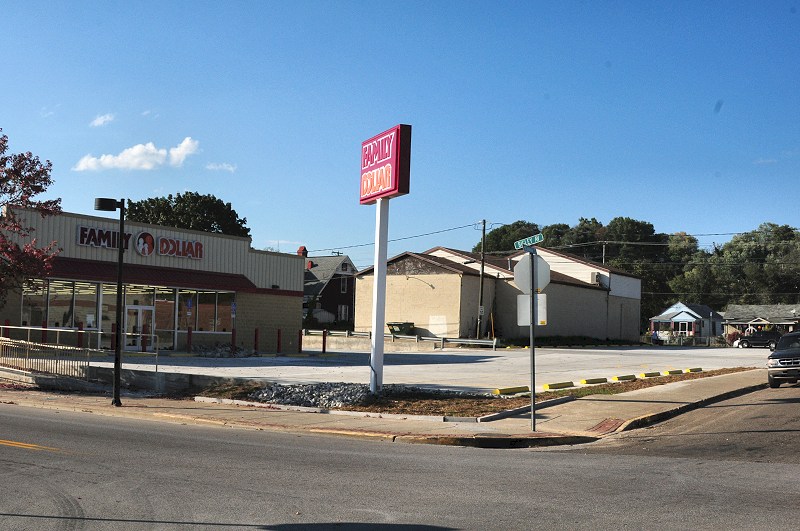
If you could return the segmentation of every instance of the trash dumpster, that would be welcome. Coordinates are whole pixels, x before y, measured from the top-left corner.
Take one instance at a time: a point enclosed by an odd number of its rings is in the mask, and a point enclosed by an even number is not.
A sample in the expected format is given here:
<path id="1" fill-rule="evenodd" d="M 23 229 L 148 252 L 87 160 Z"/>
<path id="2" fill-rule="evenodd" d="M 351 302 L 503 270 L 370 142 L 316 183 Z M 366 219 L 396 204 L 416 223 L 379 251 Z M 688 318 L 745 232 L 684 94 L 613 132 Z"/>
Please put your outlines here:
<path id="1" fill-rule="evenodd" d="M 390 322 L 386 324 L 391 334 L 398 335 L 413 335 L 414 329 L 414 322 Z"/>

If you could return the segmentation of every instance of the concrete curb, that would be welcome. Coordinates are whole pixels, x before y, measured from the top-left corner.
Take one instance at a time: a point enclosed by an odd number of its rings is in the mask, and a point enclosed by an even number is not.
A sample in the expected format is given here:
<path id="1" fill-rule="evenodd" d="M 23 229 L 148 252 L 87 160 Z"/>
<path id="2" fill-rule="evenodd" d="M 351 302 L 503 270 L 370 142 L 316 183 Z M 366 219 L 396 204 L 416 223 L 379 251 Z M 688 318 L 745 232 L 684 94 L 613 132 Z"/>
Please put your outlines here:
<path id="1" fill-rule="evenodd" d="M 529 435 L 491 436 L 476 436 L 402 435 L 394 438 L 394 442 L 413 444 L 428 444 L 458 446 L 491 449 L 510 449 L 583 444 L 598 441 L 598 437 L 575 435 L 545 434 L 536 432 Z"/>
<path id="2" fill-rule="evenodd" d="M 623 422 L 612 434 L 644 427 L 671 419 L 682 414 L 711 404 L 740 396 L 766 388 L 768 384 L 766 382 L 737 389 L 723 393 L 694 402 L 688 403 L 659 413 L 646 415 Z"/>
<path id="3" fill-rule="evenodd" d="M 261 408 L 274 410 L 289 411 L 330 415 L 352 416 L 368 418 L 382 418 L 404 420 L 419 420 L 439 422 L 457 422 L 461 421 L 476 422 L 474 418 L 468 418 L 435 416 L 396 414 L 355 411 L 335 410 L 322 408 L 286 405 L 270 403 L 254 402 L 249 401 L 197 396 L 193 400 L 202 403 L 213 403 Z"/>
<path id="4" fill-rule="evenodd" d="M 477 418 L 477 422 L 489 422 L 504 419 L 526 413 L 530 413 L 530 406 L 526 405 L 521 407 L 482 416 Z M 576 399 L 574 396 L 566 396 L 540 402 L 536 404 L 536 410 L 538 410 L 572 401 Z"/>

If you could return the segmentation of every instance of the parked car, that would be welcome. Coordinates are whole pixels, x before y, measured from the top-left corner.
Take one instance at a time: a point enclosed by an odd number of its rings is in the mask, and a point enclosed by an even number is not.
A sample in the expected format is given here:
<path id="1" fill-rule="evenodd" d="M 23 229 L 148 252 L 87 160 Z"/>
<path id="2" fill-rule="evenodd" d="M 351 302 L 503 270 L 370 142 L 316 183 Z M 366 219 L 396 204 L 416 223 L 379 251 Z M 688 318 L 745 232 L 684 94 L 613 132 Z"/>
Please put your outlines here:
<path id="1" fill-rule="evenodd" d="M 769 331 L 756 331 L 752 334 L 743 336 L 738 339 L 738 348 L 761 347 L 768 347 L 772 350 L 774 350 L 782 334 L 774 330 Z"/>
<path id="2" fill-rule="evenodd" d="M 769 355 L 767 364 L 768 372 L 768 383 L 770 388 L 778 388 L 783 382 L 792 383 L 797 383 L 800 378 L 800 332 L 793 332 L 785 335 L 780 338 L 774 351 Z"/>

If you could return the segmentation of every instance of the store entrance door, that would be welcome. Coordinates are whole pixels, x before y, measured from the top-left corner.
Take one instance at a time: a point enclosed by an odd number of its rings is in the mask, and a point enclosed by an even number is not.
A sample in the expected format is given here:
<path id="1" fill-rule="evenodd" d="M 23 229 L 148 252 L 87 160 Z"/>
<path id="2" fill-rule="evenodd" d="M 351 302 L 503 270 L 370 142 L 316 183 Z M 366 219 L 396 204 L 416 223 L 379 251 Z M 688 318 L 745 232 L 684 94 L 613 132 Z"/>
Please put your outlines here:
<path id="1" fill-rule="evenodd" d="M 125 327 L 124 325 L 125 336 L 122 341 L 126 351 L 153 351 L 154 335 L 153 325 L 155 308 L 151 306 L 128 305 L 126 308 Z"/>

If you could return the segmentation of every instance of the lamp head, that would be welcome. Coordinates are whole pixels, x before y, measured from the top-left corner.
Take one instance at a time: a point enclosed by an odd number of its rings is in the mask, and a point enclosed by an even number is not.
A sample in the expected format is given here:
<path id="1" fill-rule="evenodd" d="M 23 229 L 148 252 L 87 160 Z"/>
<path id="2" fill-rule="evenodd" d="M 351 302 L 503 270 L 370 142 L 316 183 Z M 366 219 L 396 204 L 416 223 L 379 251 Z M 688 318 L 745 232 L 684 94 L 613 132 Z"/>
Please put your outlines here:
<path id="1" fill-rule="evenodd" d="M 95 210 L 104 211 L 116 211 L 119 206 L 121 202 L 115 199 L 111 198 L 95 198 Z"/>

